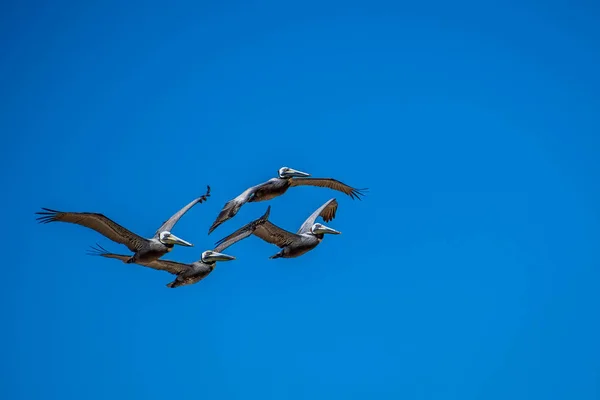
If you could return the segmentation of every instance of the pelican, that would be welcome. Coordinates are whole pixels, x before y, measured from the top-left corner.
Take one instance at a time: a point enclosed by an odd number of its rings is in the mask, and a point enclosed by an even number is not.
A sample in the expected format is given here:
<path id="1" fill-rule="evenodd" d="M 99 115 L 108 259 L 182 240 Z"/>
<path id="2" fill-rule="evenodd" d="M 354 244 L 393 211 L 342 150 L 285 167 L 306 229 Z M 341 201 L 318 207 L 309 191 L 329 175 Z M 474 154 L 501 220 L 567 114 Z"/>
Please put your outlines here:
<path id="1" fill-rule="evenodd" d="M 250 235 L 253 231 L 258 226 L 266 221 L 266 217 L 264 216 L 247 225 L 245 230 L 233 236 L 227 240 L 223 240 L 214 250 L 208 250 L 203 252 L 200 259 L 194 263 L 188 264 L 168 260 L 136 261 L 137 264 L 151 268 L 168 272 L 177 276 L 174 280 L 166 285 L 168 288 L 176 288 L 182 286 L 194 284 L 207 277 L 214 269 L 217 262 L 235 260 L 235 257 L 222 253 L 226 248 Z M 129 256 L 111 253 L 106 250 L 97 244 L 96 247 L 93 247 L 89 254 L 109 258 L 118 259 L 128 264 Z"/>
<path id="2" fill-rule="evenodd" d="M 267 212 L 258 220 L 252 222 L 217 242 L 217 246 L 223 243 L 227 243 L 232 240 L 240 240 L 252 234 L 257 236 L 267 242 L 275 245 L 283 250 L 270 257 L 270 259 L 283 258 L 294 258 L 300 256 L 313 249 L 323 240 L 325 234 L 340 234 L 341 232 L 326 226 L 320 223 L 314 223 L 319 216 L 326 222 L 334 220 L 338 205 L 336 198 L 332 198 L 325 203 L 314 212 L 302 225 L 296 233 L 289 232 L 275 225 L 268 220 L 268 216 L 270 212 L 270 205 L 267 209 Z"/>
<path id="3" fill-rule="evenodd" d="M 248 202 L 257 202 L 270 200 L 285 193 L 290 187 L 303 186 L 313 186 L 329 188 L 342 192 L 354 199 L 360 199 L 368 189 L 356 189 L 332 178 L 312 178 L 310 174 L 287 167 L 281 167 L 278 172 L 278 176 L 258 185 L 252 187 L 246 190 L 235 198 L 227 202 L 220 212 L 215 221 L 209 229 L 209 234 L 217 228 L 221 224 L 235 216 L 243 205 Z"/>
<path id="4" fill-rule="evenodd" d="M 77 224 L 94 230 L 115 242 L 124 245 L 135 254 L 127 257 L 126 263 L 149 262 L 158 259 L 173 249 L 175 244 L 192 248 L 192 244 L 174 235 L 171 231 L 175 225 L 184 214 L 196 204 L 206 201 L 210 194 L 210 186 L 207 186 L 207 192 L 200 197 L 196 198 L 172 216 L 159 227 L 152 238 L 146 239 L 130 231 L 102 214 L 87 212 L 64 212 L 43 208 L 44 211 L 35 213 L 41 216 L 36 219 L 41 223 L 62 222 Z"/>

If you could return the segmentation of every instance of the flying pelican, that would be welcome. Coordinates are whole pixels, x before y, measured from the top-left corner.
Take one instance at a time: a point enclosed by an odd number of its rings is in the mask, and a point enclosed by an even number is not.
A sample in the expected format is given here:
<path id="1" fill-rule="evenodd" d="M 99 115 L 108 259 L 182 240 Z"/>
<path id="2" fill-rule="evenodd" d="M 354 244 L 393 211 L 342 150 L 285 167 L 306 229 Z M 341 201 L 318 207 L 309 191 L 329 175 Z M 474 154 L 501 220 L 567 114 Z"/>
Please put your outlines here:
<path id="1" fill-rule="evenodd" d="M 202 252 L 200 260 L 193 263 L 188 264 L 167 260 L 137 261 L 136 264 L 168 272 L 177 276 L 175 280 L 165 285 L 170 288 L 176 288 L 182 286 L 194 284 L 205 278 L 214 270 L 217 261 L 228 261 L 235 260 L 235 257 L 228 255 L 222 253 L 226 248 L 250 235 L 257 226 L 265 222 L 268 214 L 252 222 L 246 226 L 244 231 L 232 236 L 230 239 L 221 241 L 223 242 L 213 250 L 209 250 Z M 110 253 L 97 244 L 89 254 L 97 256 L 122 260 L 123 262 L 128 263 L 129 256 Z"/>
<path id="2" fill-rule="evenodd" d="M 368 189 L 355 189 L 337 180 L 330 178 L 311 178 L 310 174 L 287 167 L 281 167 L 278 172 L 278 176 L 258 185 L 252 187 L 246 190 L 235 198 L 227 202 L 220 212 L 215 221 L 209 229 L 209 234 L 216 229 L 219 225 L 235 216 L 243 205 L 248 202 L 257 202 L 270 200 L 285 193 L 290 187 L 303 186 L 315 186 L 333 189 L 344 193 L 348 195 L 353 199 L 360 199 Z"/>
<path id="3" fill-rule="evenodd" d="M 174 245 L 192 247 L 192 244 L 176 236 L 170 232 L 182 216 L 196 204 L 206 201 L 210 194 L 210 186 L 207 186 L 207 192 L 189 203 L 161 225 L 152 238 L 146 239 L 132 232 L 103 215 L 98 213 L 82 212 L 64 212 L 43 208 L 44 211 L 35 213 L 41 216 L 36 219 L 41 223 L 48 223 L 57 221 L 81 225 L 94 230 L 117 243 L 123 244 L 135 254 L 128 256 L 127 263 L 148 262 L 158 259 L 173 249 Z"/>
<path id="4" fill-rule="evenodd" d="M 271 259 L 282 258 L 292 258 L 300 256 L 313 249 L 323 240 L 324 234 L 340 234 L 341 232 L 328 227 L 320 223 L 314 223 L 319 216 L 326 222 L 333 220 L 337 211 L 338 203 L 334 197 L 325 203 L 320 207 L 305 221 L 297 232 L 293 233 L 280 228 L 267 220 L 270 210 L 270 205 L 264 216 L 239 229 L 230 235 L 222 239 L 216 243 L 217 246 L 228 241 L 243 238 L 253 234 L 265 241 L 275 245 L 283 250 L 270 257 Z"/>

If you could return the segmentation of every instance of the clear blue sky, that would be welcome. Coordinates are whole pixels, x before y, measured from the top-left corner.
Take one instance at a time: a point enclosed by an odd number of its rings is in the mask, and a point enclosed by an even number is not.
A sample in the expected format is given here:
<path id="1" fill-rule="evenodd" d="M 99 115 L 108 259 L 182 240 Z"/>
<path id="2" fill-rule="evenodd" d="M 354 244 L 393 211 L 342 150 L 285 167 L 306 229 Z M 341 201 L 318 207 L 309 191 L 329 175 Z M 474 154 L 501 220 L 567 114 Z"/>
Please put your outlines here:
<path id="1" fill-rule="evenodd" d="M 600 9 L 591 2 L 362 2 L 227 2 L 22 2 L 3 3 L 0 15 L 0 119 L 4 224 L 0 397 L 7 399 L 463 399 L 598 399 L 600 395 L 599 247 L 600 235 L 600 77 Z M 253 237 L 227 250 L 239 259 L 221 265 L 200 284 L 172 290 L 165 287 L 172 275 L 84 254 L 96 241 L 114 252 L 125 249 L 84 228 L 65 224 L 37 225 L 33 215 L 40 207 L 103 213 L 146 237 L 177 209 L 204 192 L 207 183 L 214 189 L 210 200 L 187 213 L 173 232 L 196 246 L 176 249 L 167 258 L 190 263 L 222 237 L 272 207 L 271 221 L 294 231 L 314 209 L 333 196 L 340 202 L 337 218 L 329 224 L 342 232 L 299 259 L 268 260 L 278 249 Z M 249 204 L 209 236 L 205 233 L 224 203 L 246 188 L 273 177 L 282 165 L 371 189 L 362 203 L 324 188 L 297 188 L 268 203 Z"/>

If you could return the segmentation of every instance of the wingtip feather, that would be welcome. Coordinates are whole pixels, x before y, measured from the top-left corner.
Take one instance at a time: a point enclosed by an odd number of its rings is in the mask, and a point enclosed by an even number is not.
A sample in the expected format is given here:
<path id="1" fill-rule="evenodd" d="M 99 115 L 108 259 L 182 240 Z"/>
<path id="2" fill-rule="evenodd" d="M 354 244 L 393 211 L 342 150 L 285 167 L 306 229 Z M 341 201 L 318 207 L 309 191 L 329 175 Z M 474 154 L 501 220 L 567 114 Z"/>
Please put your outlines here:
<path id="1" fill-rule="evenodd" d="M 95 256 L 101 256 L 109 252 L 98 243 L 94 244 L 96 245 L 91 245 L 90 244 L 89 249 L 86 254 L 88 255 Z"/>
<path id="2" fill-rule="evenodd" d="M 208 200 L 208 196 L 209 197 L 212 195 L 210 194 L 211 190 L 210 185 L 207 185 L 207 189 L 206 193 L 199 197 L 197 201 L 199 202 L 197 203 L 203 203 L 203 202 Z"/>
<path id="3" fill-rule="evenodd" d="M 208 231 L 208 235 L 210 235 L 218 226 L 218 224 L 215 225 L 214 223 L 209 229 Z"/>
<path id="4" fill-rule="evenodd" d="M 354 199 L 362 200 L 362 197 L 366 196 L 366 192 L 370 191 L 369 190 L 368 188 L 363 188 L 359 189 L 352 189 L 352 190 L 349 195 L 350 195 L 351 198 Z"/>
<path id="5" fill-rule="evenodd" d="M 35 215 L 41 215 L 35 219 L 40 223 L 47 223 L 52 222 L 56 220 L 56 215 L 61 212 L 55 210 L 41 207 L 42 211 L 35 212 Z"/>

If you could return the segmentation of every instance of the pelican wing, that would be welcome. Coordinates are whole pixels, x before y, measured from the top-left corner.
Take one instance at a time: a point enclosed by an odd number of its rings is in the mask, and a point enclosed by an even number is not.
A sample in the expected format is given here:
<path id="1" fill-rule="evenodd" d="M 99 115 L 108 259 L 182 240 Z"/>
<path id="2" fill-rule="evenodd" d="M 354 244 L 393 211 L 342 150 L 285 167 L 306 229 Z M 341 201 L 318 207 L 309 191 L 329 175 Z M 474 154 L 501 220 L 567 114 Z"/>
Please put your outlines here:
<path id="1" fill-rule="evenodd" d="M 235 198 L 227 202 L 222 209 L 214 222 L 209 229 L 208 234 L 215 230 L 219 225 L 232 218 L 237 214 L 242 205 L 246 203 L 257 189 L 261 187 L 263 184 L 249 188 Z"/>
<path id="2" fill-rule="evenodd" d="M 58 222 L 71 223 L 87 227 L 98 232 L 116 243 L 124 244 L 131 251 L 135 252 L 143 248 L 144 244 L 148 242 L 146 239 L 132 232 L 103 215 L 98 213 L 80 212 L 64 212 L 43 208 L 44 211 L 35 213 L 41 216 L 36 219 L 41 223 Z"/>
<path id="3" fill-rule="evenodd" d="M 270 212 L 270 206 L 268 206 L 267 210 L 264 215 L 257 219 L 245 225 L 226 237 L 218 241 L 215 245 L 218 246 L 213 250 L 220 253 L 230 246 L 239 241 L 246 238 L 252 234 L 256 229 L 260 225 L 266 222 L 269 216 Z"/>
<path id="4" fill-rule="evenodd" d="M 156 231 L 155 235 L 156 239 L 162 231 L 171 231 L 180 218 L 195 205 L 203 202 L 207 200 L 210 195 L 210 186 L 207 185 L 207 192 L 203 195 L 195 199 L 184 207 L 162 224 L 160 228 Z"/>
<path id="5" fill-rule="evenodd" d="M 313 186 L 329 188 L 335 190 L 342 192 L 349 196 L 353 199 L 359 199 L 360 201 L 360 196 L 364 196 L 364 192 L 369 189 L 357 189 L 349 186 L 337 180 L 330 178 L 311 178 L 313 177 L 304 178 L 300 177 L 291 179 L 291 186 Z"/>
<path id="6" fill-rule="evenodd" d="M 298 235 L 285 230 L 275 225 L 269 221 L 265 221 L 262 225 L 257 226 L 253 233 L 262 239 L 267 242 L 275 245 L 281 248 L 285 247 L 298 240 L 302 238 Z"/>
<path id="7" fill-rule="evenodd" d="M 332 198 L 325 203 L 314 212 L 303 224 L 296 234 L 308 233 L 318 217 L 322 217 L 325 222 L 328 222 L 334 219 L 337 211 L 338 203 L 336 199 Z"/>
<path id="8" fill-rule="evenodd" d="M 160 270 L 168 272 L 177 275 L 192 268 L 187 264 L 166 260 L 155 260 L 150 262 L 136 262 L 136 264 L 148 267 L 156 270 Z M 110 253 L 103 248 L 98 244 L 97 247 L 93 247 L 89 254 L 96 256 L 101 256 L 107 258 L 117 259 L 126 262 L 131 256 Z"/>

